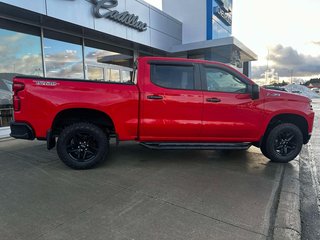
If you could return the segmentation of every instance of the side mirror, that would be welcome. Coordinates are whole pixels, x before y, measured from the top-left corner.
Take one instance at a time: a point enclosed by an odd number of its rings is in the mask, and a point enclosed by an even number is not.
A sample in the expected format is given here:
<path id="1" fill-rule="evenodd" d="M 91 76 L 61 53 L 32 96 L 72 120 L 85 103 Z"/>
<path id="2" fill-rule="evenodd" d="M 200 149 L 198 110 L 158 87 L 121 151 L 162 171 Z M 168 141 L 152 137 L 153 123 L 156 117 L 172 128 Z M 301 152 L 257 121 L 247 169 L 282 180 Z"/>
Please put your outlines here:
<path id="1" fill-rule="evenodd" d="M 258 85 L 254 84 L 252 85 L 251 86 L 251 92 L 250 90 L 251 99 L 254 100 L 259 99 L 260 87 Z"/>

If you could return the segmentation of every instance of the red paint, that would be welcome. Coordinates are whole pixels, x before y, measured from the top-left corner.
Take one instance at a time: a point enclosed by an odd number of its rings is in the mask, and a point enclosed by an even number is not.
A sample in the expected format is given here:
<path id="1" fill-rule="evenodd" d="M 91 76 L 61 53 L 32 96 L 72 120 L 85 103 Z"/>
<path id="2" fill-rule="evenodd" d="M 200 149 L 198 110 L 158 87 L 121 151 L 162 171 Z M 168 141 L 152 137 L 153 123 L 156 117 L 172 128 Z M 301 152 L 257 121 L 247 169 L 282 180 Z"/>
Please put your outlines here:
<path id="1" fill-rule="evenodd" d="M 36 138 L 45 138 L 48 130 L 52 128 L 53 121 L 61 111 L 69 109 L 92 109 L 103 112 L 111 118 L 120 140 L 188 142 L 255 142 L 260 140 L 272 118 L 280 114 L 294 114 L 303 117 L 308 123 L 309 134 L 312 130 L 314 114 L 310 107 L 310 99 L 297 95 L 260 88 L 260 99 L 252 100 L 250 94 L 244 94 L 213 92 L 198 90 L 186 90 L 168 89 L 157 86 L 150 81 L 150 66 L 148 62 L 152 60 L 182 62 L 191 62 L 195 64 L 210 64 L 218 67 L 222 67 L 241 75 L 251 86 L 255 83 L 229 66 L 220 63 L 197 60 L 152 57 L 138 58 L 138 76 L 136 85 L 104 83 L 100 82 L 76 81 L 53 79 L 16 78 L 13 85 L 17 87 L 14 92 L 15 112 L 15 121 L 29 124 L 35 132 Z M 219 102 L 207 102 L 206 98 L 216 98 L 222 100 Z M 147 99 L 151 95 L 163 97 L 161 99 Z M 272 96 L 273 93 L 281 93 L 278 97 Z"/>

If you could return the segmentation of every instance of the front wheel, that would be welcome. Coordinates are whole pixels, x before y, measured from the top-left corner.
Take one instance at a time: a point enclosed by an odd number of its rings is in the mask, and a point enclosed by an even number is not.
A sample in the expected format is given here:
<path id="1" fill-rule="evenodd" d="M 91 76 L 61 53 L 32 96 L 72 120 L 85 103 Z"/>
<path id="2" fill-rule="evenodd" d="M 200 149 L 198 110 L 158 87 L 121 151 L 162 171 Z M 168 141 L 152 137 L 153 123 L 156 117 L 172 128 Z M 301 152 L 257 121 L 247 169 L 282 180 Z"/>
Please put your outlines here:
<path id="1" fill-rule="evenodd" d="M 57 152 L 61 160 L 68 166 L 74 169 L 88 169 L 93 167 L 101 161 L 103 160 L 108 151 L 109 147 L 109 142 L 107 137 L 105 133 L 100 128 L 93 124 L 89 123 L 79 122 L 71 125 L 65 128 L 61 133 L 58 139 L 57 148 Z"/>
<path id="2" fill-rule="evenodd" d="M 289 123 L 283 123 L 273 128 L 268 135 L 266 140 L 261 148 L 264 155 L 272 161 L 275 162 L 286 163 L 292 160 L 300 153 L 303 143 L 303 136 L 301 131 L 296 125 Z"/>

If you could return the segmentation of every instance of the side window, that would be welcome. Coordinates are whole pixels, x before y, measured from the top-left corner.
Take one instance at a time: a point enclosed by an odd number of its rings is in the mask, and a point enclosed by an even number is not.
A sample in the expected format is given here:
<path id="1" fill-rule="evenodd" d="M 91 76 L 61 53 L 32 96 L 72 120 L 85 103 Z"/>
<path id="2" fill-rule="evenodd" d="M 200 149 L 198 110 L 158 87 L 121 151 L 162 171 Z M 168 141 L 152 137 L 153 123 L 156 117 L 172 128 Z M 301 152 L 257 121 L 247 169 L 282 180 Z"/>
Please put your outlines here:
<path id="1" fill-rule="evenodd" d="M 154 64 L 152 65 L 151 66 L 151 80 L 154 84 L 165 88 L 178 89 L 192 90 L 195 88 L 194 85 L 194 67 L 192 66 L 167 65 L 158 65 Z"/>
<path id="2" fill-rule="evenodd" d="M 215 68 L 205 68 L 205 72 L 206 90 L 209 91 L 221 92 L 236 93 L 246 93 L 247 89 L 247 85 L 235 76 L 221 69 Z"/>

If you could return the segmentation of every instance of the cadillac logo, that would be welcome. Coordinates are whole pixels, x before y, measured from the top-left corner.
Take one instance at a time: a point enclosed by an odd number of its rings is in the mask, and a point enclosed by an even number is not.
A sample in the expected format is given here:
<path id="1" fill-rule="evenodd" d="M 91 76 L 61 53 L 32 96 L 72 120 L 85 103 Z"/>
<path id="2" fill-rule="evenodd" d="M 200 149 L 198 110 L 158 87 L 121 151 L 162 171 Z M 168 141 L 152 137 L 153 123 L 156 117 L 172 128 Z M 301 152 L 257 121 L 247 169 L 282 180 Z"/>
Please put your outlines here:
<path id="1" fill-rule="evenodd" d="M 141 21 L 139 21 L 139 16 L 132 14 L 127 11 L 120 13 L 119 11 L 115 10 L 109 10 L 118 6 L 118 0 L 84 0 L 93 4 L 93 13 L 96 18 L 105 18 L 110 19 L 119 23 L 135 29 L 141 32 L 147 30 L 147 23 L 145 23 Z"/>

